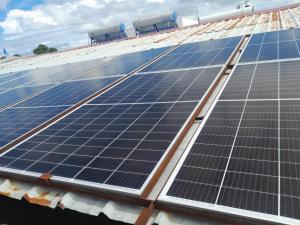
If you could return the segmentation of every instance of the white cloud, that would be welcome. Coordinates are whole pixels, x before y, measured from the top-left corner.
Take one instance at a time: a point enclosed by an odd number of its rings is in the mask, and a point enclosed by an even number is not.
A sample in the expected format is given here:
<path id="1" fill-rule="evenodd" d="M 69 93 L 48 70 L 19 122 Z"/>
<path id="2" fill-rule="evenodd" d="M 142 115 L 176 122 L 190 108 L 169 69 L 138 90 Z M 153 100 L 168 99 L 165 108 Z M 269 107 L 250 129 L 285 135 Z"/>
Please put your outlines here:
<path id="1" fill-rule="evenodd" d="M 48 15 L 43 11 L 39 9 L 32 11 L 25 11 L 16 9 L 9 12 L 5 21 L 4 22 L 0 22 L 0 26 L 4 29 L 4 34 L 12 34 L 23 33 L 29 30 L 42 30 L 49 27 L 57 25 L 57 24 L 52 17 Z"/>
<path id="2" fill-rule="evenodd" d="M 148 0 L 145 2 L 150 3 L 162 3 L 160 4 L 164 3 L 164 0 Z"/>
<path id="3" fill-rule="evenodd" d="M 18 51 L 23 51 L 34 47 L 41 42 L 48 42 L 53 46 L 65 46 L 72 41 L 72 45 L 78 41 L 87 40 L 87 32 L 92 29 L 99 27 L 108 26 L 123 22 L 130 24 L 135 16 L 140 17 L 162 13 L 168 11 L 176 11 L 180 14 L 188 14 L 195 13 L 195 6 L 198 5 L 199 13 L 200 16 L 206 15 L 221 10 L 231 9 L 235 7 L 236 0 L 217 0 L 213 1 L 207 0 L 44 0 L 43 4 L 35 6 L 30 10 L 24 10 L 14 9 L 10 11 L 4 21 L 0 22 L 0 26 L 3 30 L 4 36 L 3 41 L 0 40 L 0 48 L 7 47 L 11 52 Z M 0 8 L 6 6 L 9 0 L 0 0 Z M 269 2 L 269 0 L 252 0 L 255 2 Z M 285 2 L 288 0 L 278 0 L 277 1 Z"/>

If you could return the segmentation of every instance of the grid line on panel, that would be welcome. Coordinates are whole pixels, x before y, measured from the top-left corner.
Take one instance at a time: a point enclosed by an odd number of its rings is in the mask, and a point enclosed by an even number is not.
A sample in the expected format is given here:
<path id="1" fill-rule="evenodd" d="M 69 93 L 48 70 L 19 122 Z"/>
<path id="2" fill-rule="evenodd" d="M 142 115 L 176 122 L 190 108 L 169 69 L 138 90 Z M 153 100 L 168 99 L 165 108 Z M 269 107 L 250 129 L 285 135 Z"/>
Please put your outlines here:
<path id="1" fill-rule="evenodd" d="M 296 38 L 294 32 L 292 32 L 294 42 L 295 41 L 296 43 Z M 299 56 L 300 54 L 300 52 L 298 44 L 296 44 L 297 49 Z"/>
<path id="2" fill-rule="evenodd" d="M 280 184 L 281 176 L 281 171 L 280 148 L 281 148 L 280 141 L 280 63 L 277 63 L 278 69 L 278 201 L 278 209 L 277 213 L 279 217 L 280 215 L 280 203 L 281 193 L 280 188 L 281 188 Z M 279 48 L 278 46 L 278 50 L 279 52 Z M 294 33 L 293 36 L 294 38 Z M 298 51 L 299 53 L 299 48 Z"/>
<path id="3" fill-rule="evenodd" d="M 235 144 L 239 130 L 243 117 L 246 107 L 247 102 L 245 100 L 244 104 L 240 119 L 238 124 L 234 139 L 232 144 L 229 156 L 226 164 L 225 171 L 224 171 L 222 179 L 217 196 L 215 201 L 215 205 L 217 205 L 221 191 L 225 178 L 226 173 L 228 168 L 231 157 Z M 256 65 L 253 72 L 250 83 L 247 94 L 246 99 L 248 99 L 248 98 L 252 84 L 254 77 L 257 66 L 257 63 Z"/>
<path id="4" fill-rule="evenodd" d="M 176 101 L 157 101 L 154 103 L 167 104 L 180 102 L 183 103 L 189 103 L 198 102 L 198 100 L 187 100 L 181 101 L 183 100 L 180 100 Z M 154 102 L 129 102 L 127 103 L 117 103 L 117 105 L 138 105 L 147 104 L 151 104 Z M 95 106 L 99 106 L 104 105 L 102 106 L 112 105 L 116 105 L 116 103 L 87 103 L 87 105 Z"/>

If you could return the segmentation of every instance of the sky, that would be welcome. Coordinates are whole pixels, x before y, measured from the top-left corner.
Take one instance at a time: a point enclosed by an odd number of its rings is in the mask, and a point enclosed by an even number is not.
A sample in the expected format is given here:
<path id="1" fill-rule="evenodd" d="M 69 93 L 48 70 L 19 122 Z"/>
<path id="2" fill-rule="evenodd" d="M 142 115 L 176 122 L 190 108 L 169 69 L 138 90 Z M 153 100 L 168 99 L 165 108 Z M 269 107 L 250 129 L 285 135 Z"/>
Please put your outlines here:
<path id="1" fill-rule="evenodd" d="M 179 14 L 190 15 L 195 14 L 195 7 L 198 7 L 200 17 L 206 15 L 226 10 L 234 9 L 239 0 L 136 0 L 0 0 L 0 52 L 5 47 L 10 54 L 30 54 L 34 48 L 40 43 L 60 49 L 71 48 L 77 46 L 88 44 L 88 31 L 93 29 L 117 24 L 121 22 L 131 24 L 135 17 L 141 17 L 145 15 L 154 15 L 166 12 L 175 11 Z M 251 0 L 256 9 L 261 9 L 279 6 L 285 4 L 299 2 L 299 0 Z"/>

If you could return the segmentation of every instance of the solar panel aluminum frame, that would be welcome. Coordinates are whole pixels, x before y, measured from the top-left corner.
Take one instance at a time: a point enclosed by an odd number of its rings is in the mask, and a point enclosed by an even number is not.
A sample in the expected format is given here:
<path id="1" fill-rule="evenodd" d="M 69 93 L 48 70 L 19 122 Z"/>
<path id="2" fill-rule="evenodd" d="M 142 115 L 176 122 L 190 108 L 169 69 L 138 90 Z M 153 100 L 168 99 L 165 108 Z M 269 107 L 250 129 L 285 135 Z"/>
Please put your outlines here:
<path id="1" fill-rule="evenodd" d="M 277 224 L 299 224 L 299 220 L 281 216 L 263 213 L 226 206 L 219 205 L 215 202 L 214 204 L 186 199 L 176 197 L 172 196 L 168 196 L 167 194 L 177 175 L 195 142 L 206 123 L 219 100 L 219 99 L 235 71 L 238 66 L 245 64 L 240 64 L 236 63 L 234 67 L 225 83 L 215 99 L 209 110 L 207 114 L 192 138 L 184 153 L 180 159 L 171 175 L 165 185 L 158 198 L 158 201 L 162 204 L 168 206 L 172 205 L 179 206 L 183 208 L 198 210 L 205 212 L 210 212 L 240 217 L 240 218 L 251 219 L 266 222 L 271 222 Z M 285 60 L 278 60 L 278 58 L 275 62 L 287 61 Z M 231 100 L 220 100 L 223 101 L 233 101 Z M 242 99 L 237 101 L 247 101 Z M 225 169 L 224 176 L 226 173 L 227 169 Z M 250 64 L 254 64 L 257 62 L 253 62 Z"/>
<path id="2" fill-rule="evenodd" d="M 163 73 L 170 72 L 187 71 L 192 70 L 203 69 L 219 67 L 223 67 L 225 65 L 223 64 L 218 64 L 214 65 L 210 65 L 195 67 L 183 68 L 171 69 L 155 71 L 140 72 L 139 74 L 150 74 Z"/>
<path id="3" fill-rule="evenodd" d="M 60 186 L 62 185 L 66 186 L 71 184 L 77 187 L 87 189 L 98 190 L 111 193 L 116 193 L 121 194 L 127 196 L 133 196 L 138 197 L 142 195 L 144 191 L 150 184 L 154 176 L 158 172 L 164 161 L 172 151 L 176 150 L 177 146 L 176 145 L 178 138 L 185 135 L 184 132 L 188 127 L 189 124 L 193 122 L 199 111 L 209 97 L 209 93 L 211 93 L 216 85 L 218 84 L 227 68 L 227 65 L 232 61 L 233 57 L 239 48 L 244 38 L 241 38 L 240 42 L 236 47 L 232 54 L 228 59 L 226 63 L 219 72 L 201 99 L 195 107 L 193 111 L 173 140 L 146 180 L 140 189 L 134 189 L 104 184 L 99 184 L 91 182 L 78 180 L 56 176 L 51 176 L 47 182 L 56 185 Z M 19 177 L 34 181 L 39 181 L 42 175 L 41 173 L 29 172 L 6 168 L 0 168 L 0 174 L 7 174 L 11 176 L 19 178 Z M 34 134 L 37 134 L 48 128 L 56 122 L 64 118 L 71 113 L 87 104 L 100 95 L 97 95 L 79 107 L 66 114 L 54 122 L 48 125 Z M 29 139 L 35 135 L 32 135 L 13 147 L 16 147 Z M 111 89 L 114 85 L 101 93 L 102 94 Z M 128 76 L 123 80 L 127 79 L 132 76 Z M 3 152 L 0 156 L 4 154 Z M 7 151 L 4 152 L 7 153 Z"/>
<path id="4" fill-rule="evenodd" d="M 244 65 L 259 64 L 264 64 L 276 62 L 285 62 L 289 61 L 287 62 L 294 61 L 299 61 L 300 57 L 295 57 L 297 58 L 292 58 L 278 59 L 270 60 L 260 61 L 244 62 L 237 63 L 237 65 Z"/>

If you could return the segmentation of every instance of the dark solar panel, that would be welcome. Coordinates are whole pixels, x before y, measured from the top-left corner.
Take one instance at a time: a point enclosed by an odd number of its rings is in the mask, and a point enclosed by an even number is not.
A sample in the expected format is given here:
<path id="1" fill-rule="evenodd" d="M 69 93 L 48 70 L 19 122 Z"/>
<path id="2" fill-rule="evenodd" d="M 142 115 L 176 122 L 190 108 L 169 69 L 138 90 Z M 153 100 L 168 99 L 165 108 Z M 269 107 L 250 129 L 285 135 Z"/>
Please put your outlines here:
<path id="1" fill-rule="evenodd" d="M 88 80 L 81 80 L 63 83 L 44 92 L 25 101 L 17 105 L 20 106 L 25 107 L 40 106 L 50 106 L 69 105 L 73 105 L 84 99 L 89 96 L 98 91 L 99 91 L 108 85 L 121 78 L 119 77 L 111 77 L 107 78 Z"/>
<path id="2" fill-rule="evenodd" d="M 105 58 L 103 59 L 98 59 L 80 62 L 78 63 L 72 63 L 55 66 L 50 67 L 19 72 L 13 75 L 14 79 L 8 79 L 4 82 L 0 82 L 0 89 L 10 89 L 18 87 L 27 86 L 36 86 L 45 85 L 63 82 L 67 81 L 79 76 L 79 75 L 92 69 L 100 65 L 109 60 L 109 58 Z"/>
<path id="3" fill-rule="evenodd" d="M 299 223 L 300 193 L 298 189 L 300 182 L 297 172 L 300 159 L 297 152 L 300 146 L 298 131 L 300 127 L 300 103 L 298 92 L 300 85 L 298 81 L 299 60 L 264 63 L 248 64 L 236 66 L 227 83 L 195 137 L 195 141 L 191 143 L 184 156 L 179 163 L 167 184 L 160 198 L 164 201 L 191 206 L 266 220 L 295 224 Z M 288 32 L 279 37 L 284 38 L 291 37 Z M 269 40 L 275 38 L 271 34 Z"/>
<path id="4" fill-rule="evenodd" d="M 239 62 L 247 62 L 271 60 L 294 58 L 300 57 L 300 53 L 299 48 L 300 48 L 300 44 L 298 39 L 300 38 L 298 34 L 300 29 L 293 30 L 284 30 L 272 32 L 253 34 Z"/>
<path id="5" fill-rule="evenodd" d="M 27 171 L 42 173 L 51 172 L 51 174 L 68 178 L 73 178 L 86 181 L 109 184 L 117 186 L 127 187 L 139 190 L 176 135 L 179 130 L 194 108 L 197 102 L 190 102 L 188 103 L 138 104 L 122 105 L 88 105 L 83 107 L 16 148 L 3 157 L 5 162 L 9 161 L 7 157 L 12 159 L 10 163 L 7 167 L 15 169 L 21 169 Z"/>
<path id="6" fill-rule="evenodd" d="M 10 108 L 0 112 L 0 148 L 12 141 L 18 137 L 22 135 L 39 125 L 43 123 L 65 110 L 68 107 L 44 107 L 40 108 Z"/>
<path id="7" fill-rule="evenodd" d="M 24 87 L 13 89 L 4 93 L 0 94 L 0 100 L 1 98 L 0 104 L 0 108 L 1 108 L 19 101 L 23 99 L 27 98 L 44 90 L 51 87 L 51 85 L 43 85 L 41 86 L 36 86 Z"/>
<path id="8" fill-rule="evenodd" d="M 300 68 L 300 61 L 296 60 L 298 61 L 291 61 L 281 62 L 280 65 L 280 97 L 283 98 L 300 98 L 300 94 L 299 90 L 300 84 L 300 78 L 299 74 Z"/>
<path id="9" fill-rule="evenodd" d="M 85 105 L 39 133 L 5 154 L 0 159 L 1 165 L 6 168 L 22 170 L 27 172 L 44 173 L 49 172 L 56 176 L 52 179 L 61 179 L 65 181 L 78 182 L 84 185 L 90 185 L 104 188 L 108 185 L 116 187 L 118 191 L 128 188 L 135 193 L 139 193 L 169 148 L 174 139 L 198 103 L 219 73 L 221 67 L 153 74 L 137 74 L 127 79 L 120 84 L 101 95 L 89 104 Z"/>
<path id="10" fill-rule="evenodd" d="M 239 101 L 234 102 L 219 102 L 207 121 L 205 126 L 193 145 L 188 155 L 170 188 L 167 195 L 191 200 L 211 203 L 215 203 L 223 176 L 226 167 L 226 163 L 229 157 L 231 149 L 242 112 L 244 103 Z"/>
<path id="11" fill-rule="evenodd" d="M 280 101 L 280 176 L 280 201 L 281 203 L 280 208 L 280 212 L 282 216 L 288 217 L 295 218 L 300 220 L 300 193 L 299 189 L 300 185 L 300 176 L 299 172 L 300 158 L 299 154 L 300 144 L 300 137 L 299 133 L 300 127 L 299 121 L 300 121 L 300 100 L 287 100 L 285 101 Z"/>
<path id="12" fill-rule="evenodd" d="M 130 73 L 131 72 L 161 54 L 166 51 L 170 47 L 163 47 L 165 48 L 152 49 L 150 50 L 133 53 L 126 54 L 121 56 L 117 58 L 111 62 L 99 68 L 100 69 L 93 70 L 80 76 L 80 78 L 88 79 L 93 78 L 98 78 L 101 76 L 110 76 Z"/>
<path id="13" fill-rule="evenodd" d="M 238 65 L 235 70 L 227 84 L 220 98 L 221 99 L 245 99 L 248 93 L 249 88 L 251 84 L 251 86 L 248 97 L 248 99 L 278 99 L 278 87 L 279 69 L 279 65 L 276 61 L 276 63 L 252 64 L 242 65 Z"/>
<path id="14" fill-rule="evenodd" d="M 216 68 L 199 69 L 187 71 L 181 71 L 161 73 L 145 74 L 139 74 L 131 77 L 120 84 L 112 90 L 103 94 L 91 102 L 93 104 L 129 103 L 148 102 L 154 102 L 179 101 L 200 100 L 204 93 L 220 71 L 222 67 L 214 67 Z M 168 87 L 172 86 L 172 88 Z"/>
<path id="15" fill-rule="evenodd" d="M 25 75 L 26 73 L 26 71 L 21 71 L 23 72 L 18 72 L 6 74 L 1 74 L 0 77 L 0 84 L 11 81 L 12 80 L 13 80 Z"/>
<path id="16" fill-rule="evenodd" d="M 236 47 L 241 39 L 241 37 L 235 37 L 223 39 L 192 43 L 184 44 L 180 46 L 163 57 L 154 63 L 145 68 L 142 72 L 157 71 L 166 70 L 187 68 L 192 67 L 201 67 L 211 65 L 218 65 L 225 64 L 228 59 L 234 51 Z"/>

